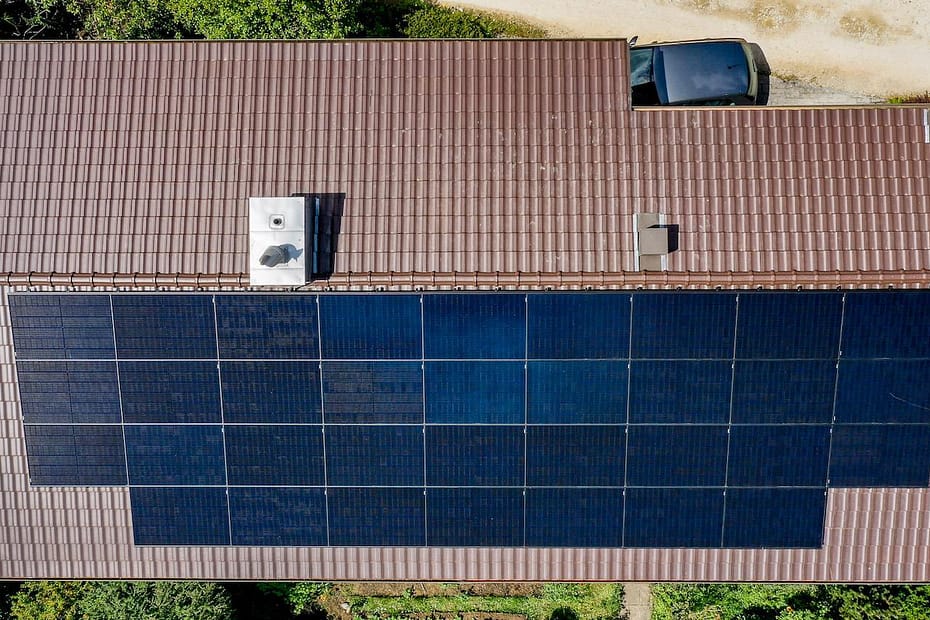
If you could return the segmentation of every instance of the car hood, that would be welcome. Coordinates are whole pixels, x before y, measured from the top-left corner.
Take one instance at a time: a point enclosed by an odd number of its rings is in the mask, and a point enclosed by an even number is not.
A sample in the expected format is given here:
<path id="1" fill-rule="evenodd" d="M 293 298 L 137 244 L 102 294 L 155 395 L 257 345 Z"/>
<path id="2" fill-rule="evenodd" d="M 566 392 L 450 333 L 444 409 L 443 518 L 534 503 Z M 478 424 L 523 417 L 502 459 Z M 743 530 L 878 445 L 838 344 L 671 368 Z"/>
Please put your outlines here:
<path id="1" fill-rule="evenodd" d="M 746 95 L 750 87 L 749 68 L 745 52 L 739 42 L 724 41 L 678 45 L 662 45 L 657 48 L 654 69 L 660 97 L 663 104 L 674 104 L 683 102 L 722 98 L 728 96 Z"/>

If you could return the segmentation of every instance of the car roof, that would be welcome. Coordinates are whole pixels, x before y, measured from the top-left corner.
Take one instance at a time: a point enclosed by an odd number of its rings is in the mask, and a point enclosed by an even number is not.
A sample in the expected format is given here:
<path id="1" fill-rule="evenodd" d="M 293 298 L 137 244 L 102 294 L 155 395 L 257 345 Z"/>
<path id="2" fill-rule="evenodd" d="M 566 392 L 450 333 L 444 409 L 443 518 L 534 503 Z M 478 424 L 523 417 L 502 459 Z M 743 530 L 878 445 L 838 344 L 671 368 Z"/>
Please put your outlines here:
<path id="1" fill-rule="evenodd" d="M 656 70 L 657 81 L 660 85 L 660 95 L 665 97 L 668 104 L 714 99 L 721 99 L 731 96 L 745 95 L 750 88 L 750 81 L 748 64 L 741 40 L 709 40 L 657 45 Z"/>

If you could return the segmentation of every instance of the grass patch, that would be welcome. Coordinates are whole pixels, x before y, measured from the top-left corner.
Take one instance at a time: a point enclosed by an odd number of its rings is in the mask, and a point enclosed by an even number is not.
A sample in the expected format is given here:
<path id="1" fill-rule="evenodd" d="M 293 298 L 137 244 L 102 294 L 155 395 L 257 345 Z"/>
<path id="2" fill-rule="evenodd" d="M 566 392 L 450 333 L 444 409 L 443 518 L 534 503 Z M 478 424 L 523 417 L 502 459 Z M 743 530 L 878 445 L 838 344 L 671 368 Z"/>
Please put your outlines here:
<path id="1" fill-rule="evenodd" d="M 893 96 L 888 99 L 888 103 L 895 104 L 915 104 L 930 103 L 930 90 L 921 93 L 909 94 Z"/>
<path id="2" fill-rule="evenodd" d="M 500 595 L 473 595 L 450 583 L 448 596 L 415 596 L 412 588 L 407 590 L 400 596 L 346 596 L 353 617 L 364 619 L 408 618 L 413 616 L 448 615 L 454 616 L 477 612 L 515 614 L 524 616 L 529 620 L 548 620 L 558 609 L 560 617 L 572 617 L 581 620 L 602 620 L 619 618 L 623 597 L 622 587 L 618 584 L 559 584 L 542 584 L 534 594 L 526 596 Z"/>
<path id="3" fill-rule="evenodd" d="M 487 30 L 499 38 L 517 38 L 540 39 L 548 37 L 548 33 L 545 29 L 521 20 L 510 15 L 500 13 L 471 10 L 466 10 L 478 18 L 485 26 Z"/>

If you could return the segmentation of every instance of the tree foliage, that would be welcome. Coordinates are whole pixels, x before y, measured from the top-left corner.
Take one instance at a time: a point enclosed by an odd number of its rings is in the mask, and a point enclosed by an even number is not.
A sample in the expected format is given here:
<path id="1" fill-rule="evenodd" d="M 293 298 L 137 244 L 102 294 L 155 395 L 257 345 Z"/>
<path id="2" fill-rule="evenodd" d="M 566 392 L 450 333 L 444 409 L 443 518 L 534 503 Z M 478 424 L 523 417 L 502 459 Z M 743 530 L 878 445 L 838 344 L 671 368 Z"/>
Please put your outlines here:
<path id="1" fill-rule="evenodd" d="M 358 0 L 167 0 L 172 12 L 186 28 L 208 39 L 331 39 L 342 38 L 355 34 L 358 29 Z"/>
<path id="2" fill-rule="evenodd" d="M 407 16 L 406 37 L 415 38 L 489 38 L 491 34 L 480 18 L 470 13 L 458 9 L 429 4 Z"/>
<path id="3" fill-rule="evenodd" d="M 136 620 L 228 620 L 234 616 L 228 594 L 221 585 L 208 582 L 76 582 L 42 581 L 25 583 L 13 597 L 10 615 L 15 620 L 123 620 L 130 617 Z"/>

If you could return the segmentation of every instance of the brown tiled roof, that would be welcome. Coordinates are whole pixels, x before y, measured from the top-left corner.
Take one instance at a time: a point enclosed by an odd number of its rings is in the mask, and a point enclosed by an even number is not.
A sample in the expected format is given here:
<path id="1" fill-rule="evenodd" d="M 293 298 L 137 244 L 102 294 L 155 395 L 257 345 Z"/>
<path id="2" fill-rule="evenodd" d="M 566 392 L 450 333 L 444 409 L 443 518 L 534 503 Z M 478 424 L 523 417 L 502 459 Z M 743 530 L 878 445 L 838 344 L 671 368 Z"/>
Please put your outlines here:
<path id="1" fill-rule="evenodd" d="M 346 193 L 334 276 L 314 285 L 340 288 L 819 287 L 927 286 L 930 267 L 930 131 L 924 108 L 633 110 L 628 105 L 625 41 L 561 41 L 0 43 L 0 536 L 0 578 L 400 579 L 786 581 L 930 581 L 930 489 L 829 489 L 824 547 L 817 550 L 134 547 L 127 491 L 121 488 L 29 488 L 6 301 L 8 287 L 198 288 L 247 286 L 247 197 L 312 192 Z M 640 211 L 660 211 L 680 227 L 680 250 L 669 257 L 667 273 L 634 273 L 631 215 Z"/>
<path id="2" fill-rule="evenodd" d="M 930 268 L 930 149 L 926 110 L 919 108 L 630 110 L 625 42 L 614 40 L 577 41 L 431 41 L 74 43 L 0 43 L 0 273 L 247 274 L 247 197 L 304 191 L 346 194 L 335 268 L 344 281 L 351 274 L 434 274 L 441 281 L 483 273 L 526 274 L 572 272 L 617 274 L 633 270 L 632 213 L 657 210 L 680 227 L 680 250 L 668 256 L 670 271 L 706 274 L 760 274 L 762 285 L 771 285 L 770 273 L 919 271 Z"/>

